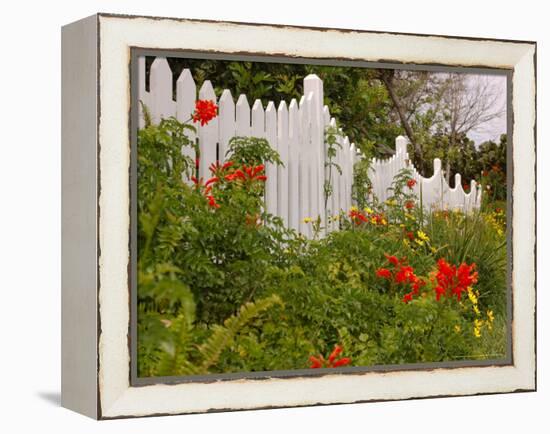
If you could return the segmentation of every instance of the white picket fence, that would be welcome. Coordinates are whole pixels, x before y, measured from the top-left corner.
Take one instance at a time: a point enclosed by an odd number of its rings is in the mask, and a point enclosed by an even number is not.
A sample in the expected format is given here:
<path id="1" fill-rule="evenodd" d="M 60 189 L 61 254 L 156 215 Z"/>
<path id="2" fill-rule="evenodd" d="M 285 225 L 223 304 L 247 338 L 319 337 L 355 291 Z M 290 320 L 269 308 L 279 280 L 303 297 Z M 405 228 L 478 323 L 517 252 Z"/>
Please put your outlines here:
<path id="1" fill-rule="evenodd" d="M 196 124 L 200 154 L 199 176 L 207 179 L 210 175 L 208 167 L 217 160 L 224 162 L 229 141 L 233 136 L 252 136 L 266 139 L 279 154 L 284 166 L 266 165 L 266 186 L 265 199 L 267 211 L 281 218 L 286 226 L 297 230 L 307 236 L 311 236 L 311 224 L 304 221 L 305 217 L 320 218 L 327 231 L 337 229 L 338 221 L 326 222 L 327 216 L 338 214 L 341 210 L 348 211 L 352 204 L 353 165 L 361 157 L 356 148 L 343 133 L 330 113 L 328 107 L 323 105 L 323 82 L 318 76 L 311 74 L 304 78 L 304 93 L 299 102 L 293 98 L 288 105 L 284 100 L 276 107 L 272 101 L 264 108 L 260 100 L 255 100 L 251 109 L 246 95 L 240 94 L 235 104 L 230 90 L 224 89 L 218 101 L 211 82 L 207 79 L 198 91 L 190 71 L 184 68 L 176 82 L 176 100 L 172 96 L 172 86 L 173 74 L 166 59 L 159 56 L 152 62 L 149 79 L 149 91 L 146 90 L 145 57 L 139 58 L 138 97 L 149 109 L 153 123 L 158 123 L 160 119 L 172 116 L 183 122 L 190 120 L 197 99 L 211 100 L 217 103 L 219 108 L 218 116 L 203 126 Z M 481 191 L 475 182 L 471 181 L 471 192 L 465 193 L 462 188 L 460 175 L 456 175 L 455 188 L 449 188 L 442 174 L 440 159 L 434 159 L 434 175 L 430 178 L 423 178 L 410 163 L 406 149 L 407 141 L 401 136 L 396 139 L 396 154 L 387 160 L 372 159 L 369 175 L 373 186 L 373 192 L 381 202 L 387 199 L 393 178 L 403 168 L 410 167 L 417 182 L 414 190 L 426 208 L 457 208 L 467 211 L 480 207 Z M 330 175 L 332 192 L 325 207 L 324 183 L 328 176 L 328 170 L 325 166 L 326 158 L 325 132 L 329 126 L 337 128 L 337 154 L 333 161 L 343 170 L 341 174 L 333 168 Z M 187 147 L 184 151 L 194 158 L 194 151 Z M 144 123 L 140 105 L 140 128 Z"/>
<path id="2" fill-rule="evenodd" d="M 325 132 L 328 126 L 337 127 L 336 120 L 330 116 L 328 107 L 323 105 L 323 82 L 317 75 L 308 75 L 304 80 L 304 93 L 299 102 L 293 98 L 288 105 L 284 100 L 277 107 L 270 101 L 264 109 L 260 100 L 255 100 L 251 109 L 246 95 L 240 94 L 235 105 L 231 91 L 225 88 L 218 102 L 211 82 L 206 79 L 198 92 L 198 99 L 212 100 L 219 105 L 219 115 L 205 126 L 196 125 L 200 152 L 199 176 L 206 178 L 210 176 L 208 167 L 217 160 L 223 163 L 230 138 L 237 136 L 251 136 L 265 138 L 279 154 L 284 166 L 266 165 L 267 178 L 265 198 L 267 211 L 281 218 L 286 226 L 297 230 L 307 236 L 311 235 L 311 223 L 303 222 L 306 217 L 314 218 L 321 217 L 322 225 L 329 230 L 336 229 L 337 221 L 325 222 L 327 216 L 338 214 L 340 210 L 347 210 L 352 206 L 351 189 L 353 178 L 353 165 L 358 157 L 354 144 L 338 130 L 337 142 L 341 145 L 334 160 L 343 169 L 341 174 L 333 168 L 330 178 L 333 191 L 325 207 L 324 183 L 328 176 L 328 170 L 325 166 L 326 155 Z M 138 97 L 149 109 L 154 124 L 162 118 L 173 116 L 183 122 L 188 121 L 193 113 L 197 96 L 197 89 L 190 71 L 184 68 L 176 82 L 176 100 L 172 98 L 172 72 L 166 59 L 158 56 L 151 65 L 148 92 L 145 85 L 145 58 L 139 58 Z M 140 127 L 143 127 L 143 117 L 140 111 Z M 190 154 L 195 151 L 187 149 Z"/>
<path id="3" fill-rule="evenodd" d="M 369 170 L 369 177 L 372 183 L 373 193 L 380 201 L 385 201 L 391 194 L 390 188 L 394 178 L 402 169 L 409 168 L 412 172 L 412 176 L 416 181 L 413 191 L 418 198 L 422 198 L 423 207 L 427 209 L 458 209 L 464 212 L 469 212 L 480 207 L 481 201 L 481 189 L 474 179 L 470 184 L 470 190 L 467 194 L 463 189 L 460 174 L 455 174 L 455 188 L 450 188 L 446 181 L 441 168 L 441 162 L 439 158 L 434 159 L 434 174 L 429 178 L 425 178 L 417 172 L 416 168 L 412 165 L 407 152 L 407 139 L 399 135 L 396 139 L 396 153 L 387 160 L 372 159 Z"/>

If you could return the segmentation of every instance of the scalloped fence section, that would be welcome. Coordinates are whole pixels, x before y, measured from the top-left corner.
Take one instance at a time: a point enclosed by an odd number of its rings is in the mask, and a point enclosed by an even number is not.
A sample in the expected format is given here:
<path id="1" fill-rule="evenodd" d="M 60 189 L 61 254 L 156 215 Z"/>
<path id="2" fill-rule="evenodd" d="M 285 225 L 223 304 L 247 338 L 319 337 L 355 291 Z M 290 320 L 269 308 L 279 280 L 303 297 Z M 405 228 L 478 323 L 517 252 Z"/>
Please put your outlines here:
<path id="1" fill-rule="evenodd" d="M 396 153 L 386 160 L 372 159 L 369 170 L 369 177 L 372 183 L 373 193 L 380 201 L 385 201 L 391 194 L 390 189 L 393 179 L 401 169 L 409 168 L 412 172 L 417 184 L 412 188 L 417 197 L 421 199 L 424 209 L 458 209 L 464 212 L 470 212 L 480 207 L 481 201 L 481 188 L 473 179 L 470 184 L 470 190 L 467 194 L 463 189 L 460 174 L 455 174 L 455 187 L 451 188 L 447 183 L 441 169 L 442 165 L 439 158 L 433 159 L 434 172 L 431 177 L 426 178 L 419 174 L 410 161 L 407 149 L 407 139 L 400 135 L 396 140 Z"/>
<path id="2" fill-rule="evenodd" d="M 207 179 L 210 175 L 208 168 L 212 163 L 224 161 L 230 139 L 236 136 L 265 138 L 280 156 L 284 166 L 266 165 L 265 207 L 268 212 L 281 218 L 286 226 L 296 230 L 308 237 L 312 235 L 311 223 L 306 223 L 304 219 L 321 217 L 321 226 L 328 232 L 337 229 L 337 220 L 329 221 L 326 217 L 348 211 L 352 205 L 353 166 L 361 156 L 331 115 L 327 106 L 323 104 L 323 82 L 318 76 L 311 74 L 304 78 L 304 93 L 300 100 L 283 101 L 277 106 L 271 101 L 264 107 L 260 100 L 255 100 L 251 107 L 246 94 L 239 95 L 236 102 L 230 90 L 223 90 L 218 101 L 212 82 L 206 79 L 198 90 L 190 70 L 184 69 L 176 80 L 175 100 L 173 96 L 173 73 L 166 58 L 156 57 L 151 66 L 147 91 L 145 56 L 138 60 L 138 98 L 149 110 L 153 123 L 158 123 L 161 119 L 173 116 L 182 122 L 190 121 L 197 99 L 211 100 L 219 104 L 218 116 L 202 127 L 196 123 L 197 133 L 188 133 L 191 140 L 197 140 L 201 154 L 199 176 Z M 393 178 L 402 168 L 411 167 L 416 181 L 415 191 L 427 208 L 458 208 L 468 211 L 479 207 L 481 193 L 473 180 L 470 193 L 465 193 L 461 186 L 460 175 L 456 175 L 456 188 L 450 189 L 441 173 L 441 160 L 434 159 L 434 176 L 425 179 L 409 164 L 405 137 L 396 138 L 396 154 L 387 160 L 372 159 L 370 171 L 374 194 L 382 201 L 387 199 Z M 337 149 L 333 160 L 341 169 L 341 173 L 333 167 L 329 174 L 327 166 L 327 146 L 325 142 L 325 132 L 329 126 L 336 129 Z M 332 194 L 325 200 L 324 189 L 326 179 L 330 183 Z M 139 128 L 144 126 L 142 108 L 140 103 Z M 194 158 L 194 150 L 186 147 L 182 152 Z"/>

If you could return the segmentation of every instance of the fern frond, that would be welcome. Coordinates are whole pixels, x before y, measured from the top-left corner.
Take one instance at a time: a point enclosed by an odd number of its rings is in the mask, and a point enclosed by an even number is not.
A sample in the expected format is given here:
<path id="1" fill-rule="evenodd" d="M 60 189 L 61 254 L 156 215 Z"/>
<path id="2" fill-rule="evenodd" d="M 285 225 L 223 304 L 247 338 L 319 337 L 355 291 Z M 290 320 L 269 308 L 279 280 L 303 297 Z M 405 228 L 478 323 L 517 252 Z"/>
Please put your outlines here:
<path id="1" fill-rule="evenodd" d="M 232 341 L 237 334 L 256 317 L 266 310 L 276 304 L 282 304 L 280 297 L 275 294 L 271 296 L 254 302 L 249 302 L 241 306 L 239 312 L 225 320 L 223 326 L 219 325 L 213 326 L 213 332 L 206 342 L 199 346 L 199 350 L 204 359 L 200 367 L 201 373 L 207 373 L 209 368 L 217 362 L 222 352 Z"/>

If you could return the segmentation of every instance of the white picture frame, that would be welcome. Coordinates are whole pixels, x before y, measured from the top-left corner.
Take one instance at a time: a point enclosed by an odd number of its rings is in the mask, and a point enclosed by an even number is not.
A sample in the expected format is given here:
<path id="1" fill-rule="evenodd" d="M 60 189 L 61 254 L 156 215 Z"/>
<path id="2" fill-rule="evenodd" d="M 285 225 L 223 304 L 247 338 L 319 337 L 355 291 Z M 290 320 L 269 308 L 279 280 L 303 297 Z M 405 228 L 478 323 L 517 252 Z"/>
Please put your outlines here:
<path id="1" fill-rule="evenodd" d="M 63 27 L 62 37 L 62 132 L 63 194 L 62 217 L 62 405 L 92 418 L 101 419 L 267 408 L 529 391 L 536 390 L 536 349 L 535 334 L 536 288 L 535 272 L 536 220 L 535 196 L 536 186 L 536 43 L 526 41 L 513 41 L 255 24 L 98 14 Z M 180 50 L 215 53 L 269 55 L 323 59 L 338 59 L 405 64 L 507 69 L 511 72 L 513 165 L 513 187 L 511 274 L 512 300 L 512 355 L 509 365 L 438 367 L 382 371 L 369 371 L 267 379 L 234 378 L 221 381 L 195 381 L 172 384 L 131 384 L 130 324 L 131 310 L 129 285 L 131 52 L 133 48 L 175 51 Z"/>

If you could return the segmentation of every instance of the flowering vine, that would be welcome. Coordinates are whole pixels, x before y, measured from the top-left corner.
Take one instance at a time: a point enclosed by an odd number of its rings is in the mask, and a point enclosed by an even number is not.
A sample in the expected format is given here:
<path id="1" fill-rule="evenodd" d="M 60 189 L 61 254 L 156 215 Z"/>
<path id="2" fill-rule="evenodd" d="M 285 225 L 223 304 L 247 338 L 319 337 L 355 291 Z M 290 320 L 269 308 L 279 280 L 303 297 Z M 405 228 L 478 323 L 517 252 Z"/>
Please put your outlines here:
<path id="1" fill-rule="evenodd" d="M 352 360 L 348 357 L 337 358 L 342 353 L 343 349 L 340 345 L 335 345 L 333 350 L 326 360 L 320 353 L 318 356 L 310 356 L 309 359 L 311 363 L 310 368 L 316 369 L 317 368 L 335 368 L 348 365 Z"/>

